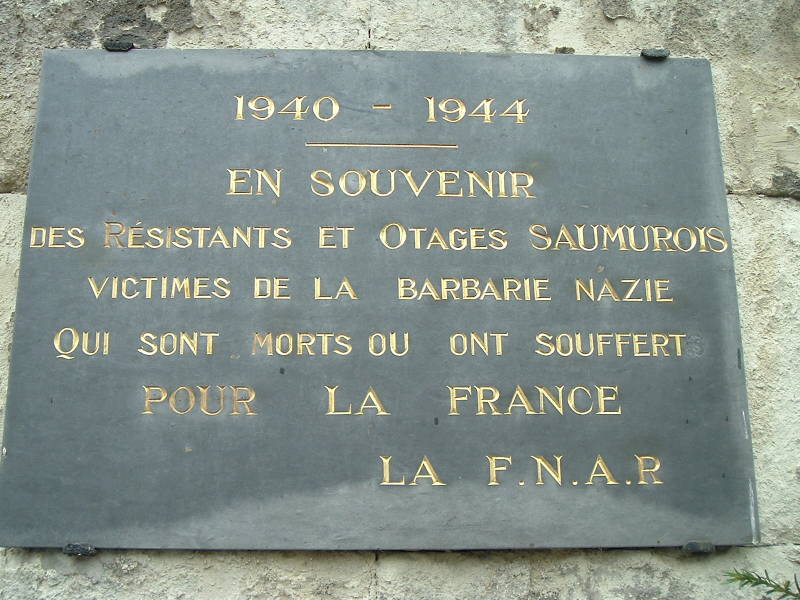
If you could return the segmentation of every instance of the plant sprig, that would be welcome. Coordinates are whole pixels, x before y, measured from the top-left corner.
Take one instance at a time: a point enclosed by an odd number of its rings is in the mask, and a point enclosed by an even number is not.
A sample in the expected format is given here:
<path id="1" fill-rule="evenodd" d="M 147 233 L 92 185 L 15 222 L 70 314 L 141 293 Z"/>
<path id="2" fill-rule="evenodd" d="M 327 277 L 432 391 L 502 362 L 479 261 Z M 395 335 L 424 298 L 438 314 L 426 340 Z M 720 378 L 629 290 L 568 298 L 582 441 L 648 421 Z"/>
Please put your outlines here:
<path id="1" fill-rule="evenodd" d="M 800 584 L 796 575 L 793 576 L 795 591 L 791 590 L 791 582 L 787 580 L 781 583 L 771 578 L 765 569 L 764 576 L 752 571 L 734 569 L 735 570 L 725 573 L 728 583 L 737 583 L 740 588 L 747 587 L 756 587 L 761 586 L 769 588 L 766 593 L 768 597 L 774 594 L 781 594 L 776 596 L 777 600 L 783 600 L 787 598 L 795 598 L 800 599 Z"/>

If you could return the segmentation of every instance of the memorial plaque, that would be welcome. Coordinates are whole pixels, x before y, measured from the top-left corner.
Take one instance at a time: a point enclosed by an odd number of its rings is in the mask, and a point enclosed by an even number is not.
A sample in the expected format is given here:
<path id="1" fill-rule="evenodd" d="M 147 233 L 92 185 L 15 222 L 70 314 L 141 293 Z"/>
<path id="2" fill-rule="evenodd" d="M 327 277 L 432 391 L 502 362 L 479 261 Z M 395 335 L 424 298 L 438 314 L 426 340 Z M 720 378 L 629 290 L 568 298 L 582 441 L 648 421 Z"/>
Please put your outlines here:
<path id="1" fill-rule="evenodd" d="M 137 50 L 126 53 L 62 50 L 45 52 L 28 199 L 0 477 L 0 545 L 42 547 L 84 542 L 98 547 L 246 549 L 449 549 L 674 546 L 697 540 L 721 545 L 754 543 L 758 535 L 732 253 L 709 64 L 705 60 L 397 52 Z"/>

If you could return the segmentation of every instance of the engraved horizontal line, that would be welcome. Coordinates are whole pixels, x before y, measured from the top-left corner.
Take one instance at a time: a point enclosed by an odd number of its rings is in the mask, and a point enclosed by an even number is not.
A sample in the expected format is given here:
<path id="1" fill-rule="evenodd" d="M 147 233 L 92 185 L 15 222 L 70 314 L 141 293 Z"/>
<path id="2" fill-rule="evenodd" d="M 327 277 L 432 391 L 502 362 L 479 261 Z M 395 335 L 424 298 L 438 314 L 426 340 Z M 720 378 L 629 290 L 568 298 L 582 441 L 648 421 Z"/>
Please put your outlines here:
<path id="1" fill-rule="evenodd" d="M 424 148 L 447 149 L 458 149 L 459 145 L 455 144 L 416 143 L 380 143 L 358 142 L 306 142 L 304 146 L 311 147 L 359 147 L 382 148 Z"/>
<path id="2" fill-rule="evenodd" d="M 373 104 L 372 107 L 373 109 L 382 110 L 391 110 L 392 108 L 392 104 Z"/>

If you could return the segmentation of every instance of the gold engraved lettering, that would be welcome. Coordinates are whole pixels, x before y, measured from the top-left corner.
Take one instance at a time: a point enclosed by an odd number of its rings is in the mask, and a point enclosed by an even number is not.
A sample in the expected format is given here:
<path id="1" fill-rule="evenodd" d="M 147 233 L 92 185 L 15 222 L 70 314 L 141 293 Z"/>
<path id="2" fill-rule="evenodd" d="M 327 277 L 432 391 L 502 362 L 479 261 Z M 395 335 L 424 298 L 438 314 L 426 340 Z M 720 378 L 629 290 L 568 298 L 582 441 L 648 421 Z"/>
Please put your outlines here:
<path id="1" fill-rule="evenodd" d="M 333 332 L 280 332 L 276 333 L 270 332 L 259 333 L 255 332 L 253 336 L 251 355 L 262 352 L 270 356 L 275 355 L 286 356 L 291 354 L 312 356 L 317 354 L 326 356 L 332 353 L 343 356 L 351 353 L 352 349 L 351 336 Z"/>
<path id="2" fill-rule="evenodd" d="M 610 250 L 643 252 L 648 251 L 687 252 L 725 252 L 731 246 L 722 230 L 715 226 L 680 226 L 673 228 L 661 225 L 622 225 L 612 226 L 608 224 L 560 224 L 557 234 L 552 233 L 547 225 L 539 223 L 529 225 L 528 232 L 531 236 L 530 245 L 535 250 L 559 250 L 606 251 Z"/>
<path id="3" fill-rule="evenodd" d="M 439 109 L 446 114 L 443 117 L 444 120 L 450 122 L 458 122 L 465 116 L 466 110 L 464 102 L 458 98 L 446 98 L 439 102 Z"/>
<path id="4" fill-rule="evenodd" d="M 158 386 L 152 386 L 146 385 L 142 386 L 144 391 L 144 409 L 142 414 L 153 414 L 152 403 L 157 402 L 163 402 L 167 397 L 167 391 L 164 387 Z M 157 392 L 157 397 L 152 396 L 152 392 Z"/>
<path id="5" fill-rule="evenodd" d="M 559 233 L 553 246 L 556 249 L 560 249 L 562 246 L 570 250 L 578 250 L 579 248 L 569 229 L 563 224 L 559 231 Z"/>
<path id="6" fill-rule="evenodd" d="M 500 392 L 495 386 L 475 386 L 477 401 L 477 410 L 476 415 L 486 415 L 485 406 L 489 406 L 492 415 L 501 415 L 501 413 L 494 404 L 500 399 Z"/>
<path id="7" fill-rule="evenodd" d="M 197 400 L 198 394 L 200 399 L 199 406 L 202 413 L 209 416 L 219 415 L 223 412 L 226 402 L 226 397 L 230 398 L 231 404 L 230 415 L 257 415 L 250 405 L 256 398 L 256 392 L 248 386 L 233 385 L 233 386 L 221 385 L 213 386 L 217 389 L 216 410 L 210 409 L 209 394 L 212 386 L 204 385 L 194 386 L 182 385 L 177 387 L 170 392 L 164 386 L 148 385 L 143 385 L 144 397 L 144 409 L 142 414 L 154 415 L 154 404 L 160 404 L 167 400 L 168 407 L 174 414 L 183 415 L 190 413 L 197 407 Z M 244 406 L 244 412 L 242 412 L 240 405 Z M 226 391 L 230 392 L 227 396 Z"/>
<path id="8" fill-rule="evenodd" d="M 254 169 L 256 174 L 256 188 L 255 195 L 264 195 L 264 183 L 266 183 L 276 197 L 280 197 L 281 191 L 281 178 L 283 169 L 274 169 L 274 174 L 272 174 L 265 169 L 235 168 L 228 168 L 229 180 L 229 185 L 227 195 L 253 195 L 253 186 L 250 179 Z M 248 187 L 242 189 L 241 185 L 247 185 Z"/>
<path id="9" fill-rule="evenodd" d="M 216 277 L 212 279 L 208 277 L 172 277 L 168 276 L 130 277 L 107 276 L 98 281 L 95 277 L 91 276 L 87 279 L 95 299 L 99 299 L 102 295 L 109 296 L 113 299 L 156 298 L 210 299 L 215 298 L 223 299 L 230 296 L 230 281 L 222 277 Z"/>
<path id="10" fill-rule="evenodd" d="M 383 245 L 390 249 L 396 249 L 400 247 L 405 243 L 407 234 L 406 233 L 406 229 L 398 223 L 391 223 L 384 226 L 380 231 L 379 238 Z M 397 237 L 398 241 L 396 245 L 393 245 L 389 238 L 390 233 L 390 228 L 397 232 Z"/>
<path id="11" fill-rule="evenodd" d="M 431 462 L 427 456 L 424 456 L 418 468 L 414 477 L 409 485 L 418 485 L 417 480 L 420 479 L 430 479 L 433 486 L 443 486 L 447 485 L 439 477 Z"/>
<path id="12" fill-rule="evenodd" d="M 349 248 L 349 234 L 356 228 L 352 226 L 321 226 L 318 228 L 319 234 L 319 248 L 338 248 L 340 247 L 345 249 Z M 340 242 L 335 239 L 339 238 Z M 337 237 L 335 233 L 339 234 Z"/>
<path id="13" fill-rule="evenodd" d="M 53 345 L 57 353 L 57 358 L 70 360 L 75 358 L 74 354 L 80 349 L 80 353 L 85 356 L 93 356 L 98 354 L 105 356 L 109 354 L 110 338 L 110 332 L 106 331 L 79 331 L 71 327 L 65 327 L 58 331 L 53 338 Z"/>
<path id="14" fill-rule="evenodd" d="M 724 235 L 720 229 L 716 227 L 709 227 L 706 232 L 706 235 L 709 241 L 709 249 L 713 252 L 724 252 L 729 246 L 729 244 L 725 238 Z M 715 242 L 717 244 L 712 244 L 711 242 Z"/>
<path id="15" fill-rule="evenodd" d="M 494 190 L 493 185 L 494 179 L 493 177 L 494 171 L 486 171 L 487 176 L 485 180 L 475 171 L 467 170 L 466 172 L 468 179 L 469 190 L 468 197 L 475 197 L 475 185 L 477 184 L 488 196 L 492 197 Z"/>
<path id="16" fill-rule="evenodd" d="M 29 247 L 34 248 L 40 248 L 45 247 L 46 243 L 47 235 L 47 228 L 38 226 L 32 226 L 30 230 Z"/>
<path id="17" fill-rule="evenodd" d="M 424 175 L 409 169 L 349 169 L 336 173 L 323 169 L 315 169 L 309 173 L 311 193 L 326 198 L 337 190 L 349 198 L 367 194 L 380 198 L 408 192 L 419 198 L 425 191 L 436 197 L 453 198 L 474 197 L 503 198 L 536 198 L 531 191 L 535 177 L 526 171 L 485 171 L 485 178 L 473 170 L 425 170 Z M 252 169 L 229 169 L 229 195 L 252 194 Z M 340 143 L 306 142 L 306 146 L 321 147 L 390 147 L 457 148 L 454 144 L 426 144 Z M 279 189 L 280 184 L 279 177 L 263 170 L 261 177 L 268 185 L 271 181 Z"/>
<path id="18" fill-rule="evenodd" d="M 371 333 L 368 340 L 368 348 L 371 355 L 380 356 L 386 354 L 387 346 L 392 355 L 397 356 L 405 356 L 409 350 L 409 332 L 403 332 L 403 344 L 401 348 L 398 342 L 397 332 L 389 332 L 387 345 L 387 335 L 381 332 Z"/>
<path id="19" fill-rule="evenodd" d="M 698 227 L 697 231 L 699 242 L 699 248 L 698 252 L 708 252 L 709 250 L 706 239 L 706 227 Z M 680 247 L 676 240 L 676 245 Z"/>
<path id="20" fill-rule="evenodd" d="M 214 348 L 214 340 L 219 336 L 219 332 L 166 332 L 159 334 L 145 331 L 141 333 L 139 337 L 141 344 L 136 351 L 147 356 L 158 354 L 166 356 L 190 354 L 195 356 L 199 354 L 212 355 Z"/>
<path id="21" fill-rule="evenodd" d="M 210 416 L 215 416 L 220 414 L 224 408 L 224 398 L 223 394 L 224 386 L 216 386 L 219 391 L 217 403 L 218 407 L 216 411 L 210 411 L 208 403 L 208 391 L 210 386 L 197 386 L 200 393 L 200 408 L 203 413 Z"/>
<path id="22" fill-rule="evenodd" d="M 352 414 L 352 405 L 348 403 L 346 410 L 336 410 L 336 404 L 335 393 L 339 386 L 324 386 L 327 391 L 328 405 L 328 410 L 325 415 L 348 415 Z"/>
<path id="23" fill-rule="evenodd" d="M 555 468 L 544 456 L 536 455 L 531 457 L 536 463 L 537 474 L 536 485 L 544 485 L 543 476 L 543 469 L 555 480 L 558 485 L 562 485 L 562 463 L 561 465 L 562 455 L 552 455 L 556 462 Z"/>
<path id="24" fill-rule="evenodd" d="M 29 247 L 34 248 L 40 248 L 44 247 L 53 248 L 78 248 L 83 247 L 85 240 L 83 228 L 74 226 L 70 227 L 63 226 L 32 226 L 30 232 Z"/>
<path id="25" fill-rule="evenodd" d="M 236 415 L 240 414 L 239 405 L 244 405 L 246 416 L 258 414 L 251 408 L 250 403 L 254 401 L 256 397 L 255 391 L 251 388 L 247 386 L 241 386 L 236 385 L 231 386 L 232 392 L 231 391 L 232 409 L 231 414 Z M 240 392 L 245 392 L 245 398 L 240 398 Z"/>
<path id="26" fill-rule="evenodd" d="M 80 337 L 77 331 L 73 328 L 69 327 L 65 327 L 57 332 L 54 336 L 53 343 L 55 349 L 56 349 L 58 358 L 61 358 L 69 360 L 76 358 L 72 354 L 78 347 L 80 343 Z M 65 333 L 70 335 L 70 342 L 66 342 L 65 338 Z"/>
<path id="27" fill-rule="evenodd" d="M 387 171 L 388 175 L 389 183 L 388 187 L 386 191 L 381 191 L 378 182 L 378 177 L 382 170 L 374 170 L 369 170 L 370 178 L 370 191 L 375 195 L 381 197 L 386 197 L 392 195 L 395 191 L 395 177 L 397 170 L 395 169 L 391 169 Z"/>
<path id="28" fill-rule="evenodd" d="M 275 173 L 274 177 L 264 169 L 255 169 L 258 176 L 256 194 L 261 195 L 264 193 L 262 184 L 266 183 L 276 197 L 280 197 L 281 191 L 281 179 L 282 169 L 275 169 Z"/>
<path id="29" fill-rule="evenodd" d="M 348 278 L 347 277 L 343 278 L 336 293 L 333 296 L 323 293 L 321 279 L 320 277 L 314 277 L 314 300 L 338 300 L 340 297 L 345 296 L 350 299 L 355 300 L 359 299 Z"/>
<path id="30" fill-rule="evenodd" d="M 291 296 L 287 293 L 289 281 L 289 278 L 279 277 L 275 278 L 259 277 L 254 277 L 254 287 L 253 298 L 262 299 L 269 298 L 291 300 Z"/>
<path id="31" fill-rule="evenodd" d="M 545 414 L 544 401 L 546 400 L 559 414 L 564 415 L 563 402 L 564 385 L 554 386 L 557 391 L 557 395 L 547 388 L 543 386 L 536 386 L 536 388 L 539 393 L 539 411 L 537 414 Z"/>
<path id="32" fill-rule="evenodd" d="M 485 280 L 469 277 L 458 278 L 442 277 L 435 282 L 425 278 L 421 283 L 412 278 L 400 277 L 397 281 L 397 299 L 402 300 L 418 300 L 429 298 L 435 301 L 483 301 L 487 300 L 502 301 L 549 301 L 549 278 L 518 278 L 506 277 L 497 280 L 490 278 Z"/>
<path id="33" fill-rule="evenodd" d="M 489 479 L 488 486 L 495 486 L 500 485 L 497 479 L 497 472 L 507 470 L 508 466 L 512 464 L 512 456 L 501 456 L 487 455 L 486 457 L 489 464 Z M 509 464 L 498 464 L 498 461 L 503 461 Z"/>
<path id="34" fill-rule="evenodd" d="M 597 289 L 594 278 L 583 279 L 579 278 L 575 280 L 575 288 L 576 300 L 580 301 L 584 298 L 594 301 L 599 301 L 605 298 L 618 302 L 673 302 L 673 298 L 666 295 L 669 290 L 669 279 L 620 279 L 618 285 L 605 278 Z"/>
<path id="35" fill-rule="evenodd" d="M 524 409 L 526 414 L 542 414 L 536 412 L 531 405 L 524 391 L 521 386 L 517 385 L 513 394 L 512 399 L 507 408 L 504 414 L 513 414 L 513 409 L 519 407 Z"/>
<path id="36" fill-rule="evenodd" d="M 364 415 L 366 410 L 370 409 L 374 410 L 376 416 L 387 416 L 391 414 L 385 407 L 375 390 L 370 386 L 357 412 L 352 413 L 352 404 L 348 402 L 346 410 L 337 410 L 336 401 L 336 392 L 339 386 L 324 386 L 327 391 L 328 410 L 325 415 Z"/>
<path id="37" fill-rule="evenodd" d="M 646 473 L 650 475 L 651 480 L 650 483 L 655 484 L 661 484 L 664 482 L 654 473 L 660 469 L 661 465 L 660 459 L 654 456 L 640 455 L 635 455 L 638 466 L 638 484 L 643 485 L 649 484 L 645 477 Z"/>
<path id="38" fill-rule="evenodd" d="M 585 483 L 587 485 L 593 485 L 593 480 L 597 477 L 602 477 L 606 479 L 606 485 L 618 485 L 619 483 L 614 477 L 601 455 L 598 455 L 596 459 L 591 473 L 588 479 Z"/>
<path id="39" fill-rule="evenodd" d="M 670 246 L 669 241 L 673 235 L 671 228 L 663 226 L 652 226 L 653 244 L 653 251 L 660 251 L 665 250 L 669 252 L 674 252 L 676 249 Z M 661 247 L 663 243 L 664 248 Z"/>
<path id="40" fill-rule="evenodd" d="M 339 188 L 346 196 L 356 196 L 362 193 L 365 189 L 367 185 L 366 177 L 364 175 L 361 171 L 353 170 L 347 170 L 340 175 L 339 180 Z M 355 175 L 355 186 L 348 184 L 348 175 Z M 353 180 L 351 176 L 350 181 Z"/>
<path id="41" fill-rule="evenodd" d="M 561 415 L 565 414 L 565 405 L 571 413 L 578 415 L 596 414 L 601 415 L 617 415 L 622 414 L 621 406 L 613 404 L 619 402 L 618 394 L 619 390 L 618 386 L 601 385 L 576 385 L 568 387 L 563 385 L 550 386 L 534 385 L 533 392 L 538 396 L 538 403 L 532 402 L 521 385 L 516 385 L 510 397 L 495 386 L 447 386 L 449 397 L 449 415 L 460 415 L 459 402 L 474 401 L 476 409 L 475 415 L 513 415 L 515 410 L 523 409 L 525 415 L 543 415 L 553 411 Z"/>
<path id="42" fill-rule="evenodd" d="M 520 197 L 519 190 L 522 189 L 525 198 L 535 198 L 535 196 L 527 189 L 534 184 L 534 177 L 530 173 L 524 172 L 517 172 L 515 171 L 511 173 L 512 184 L 511 189 L 511 197 Z M 523 183 L 517 181 L 522 177 Z"/>
<path id="43" fill-rule="evenodd" d="M 117 247 L 125 247 L 125 243 L 122 237 L 126 229 L 122 223 L 118 222 L 104 222 L 105 229 L 104 242 L 104 248 L 110 248 L 112 238 Z"/>
<path id="44" fill-rule="evenodd" d="M 274 102 L 270 97 L 264 96 L 258 96 L 251 98 L 248 102 L 248 108 L 250 108 L 252 117 L 258 120 L 265 120 L 272 116 L 275 109 Z M 237 113 L 237 119 L 241 113 L 239 110 Z M 242 96 L 237 96 L 238 101 Z"/>
<path id="45" fill-rule="evenodd" d="M 195 395 L 193 390 L 187 386 L 179 386 L 169 395 L 169 407 L 177 414 L 185 414 L 189 412 L 194 408 L 195 402 Z M 185 394 L 185 408 L 178 408 L 180 403 L 179 394 L 182 390 Z"/>
<path id="46" fill-rule="evenodd" d="M 130 228 L 119 222 L 105 222 L 105 230 L 104 247 L 143 249 L 175 248 L 182 249 L 191 247 L 204 248 L 236 248 L 242 246 L 253 247 L 253 233 L 257 234 L 257 248 L 263 248 L 270 246 L 280 249 L 288 248 L 292 244 L 287 227 L 272 227 L 255 225 L 226 227 L 218 226 L 142 226 L 140 221 Z M 269 231 L 274 239 L 268 240 Z"/>
<path id="47" fill-rule="evenodd" d="M 449 185 L 458 184 L 459 172 L 455 171 L 437 171 L 439 178 L 439 187 L 436 195 L 442 197 L 459 197 L 463 196 L 463 192 L 460 188 L 456 193 L 447 191 L 447 186 Z"/>
<path id="48" fill-rule="evenodd" d="M 488 355 L 502 356 L 504 352 L 503 341 L 509 336 L 509 332 L 471 332 L 468 337 L 466 333 L 456 332 L 450 336 L 450 349 L 451 353 L 458 356 L 462 356 L 468 353 L 473 356 L 478 355 Z"/>
<path id="49" fill-rule="evenodd" d="M 370 386 L 364 399 L 356 415 L 364 415 L 364 410 L 370 408 L 376 410 L 376 416 L 385 416 L 390 414 L 385 408 L 374 389 Z"/>
<path id="50" fill-rule="evenodd" d="M 508 246 L 507 231 L 499 228 L 487 229 L 483 227 L 471 227 L 467 229 L 459 227 L 454 227 L 443 232 L 436 227 L 431 228 L 413 226 L 407 227 L 397 223 L 389 223 L 382 228 L 379 234 L 379 238 L 384 247 L 393 250 L 405 246 L 407 240 L 413 240 L 413 248 L 417 250 L 429 250 L 434 249 L 445 250 L 502 250 Z M 408 231 L 413 235 L 408 237 Z"/>
<path id="51" fill-rule="evenodd" d="M 449 123 L 456 123 L 462 120 L 466 116 L 480 118 L 483 123 L 492 123 L 497 112 L 491 108 L 495 98 L 483 98 L 471 111 L 467 112 L 467 106 L 462 99 L 453 97 L 443 98 L 437 103 L 434 97 L 424 97 L 427 104 L 427 117 L 426 122 L 431 123 L 437 122 L 437 107 L 443 120 Z M 523 108 L 527 99 L 518 98 L 499 114 L 500 117 L 513 117 L 516 124 L 523 124 L 531 110 Z"/>
<path id="52" fill-rule="evenodd" d="M 571 356 L 576 354 L 582 356 L 602 356 L 611 355 L 620 357 L 632 355 L 636 357 L 683 357 L 683 341 L 688 337 L 685 333 L 601 332 L 565 332 L 553 334 L 546 332 L 539 332 L 535 337 L 535 345 L 534 352 L 542 356 Z"/>
<path id="53" fill-rule="evenodd" d="M 399 485 L 405 485 L 405 476 L 402 477 L 402 479 L 394 481 L 391 480 L 391 464 L 392 456 L 381 456 L 380 458 L 382 462 L 382 479 L 380 485 L 392 486 Z"/>
<path id="54" fill-rule="evenodd" d="M 586 225 L 582 224 L 575 225 L 578 248 L 584 251 L 595 251 L 599 246 L 599 239 L 596 228 L 592 228 L 593 234 L 593 244 L 589 244 L 587 241 L 586 229 Z"/>
<path id="55" fill-rule="evenodd" d="M 618 396 L 619 390 L 618 386 L 594 386 L 597 392 L 597 399 L 598 407 L 597 414 L 621 414 L 622 410 L 622 406 L 617 406 L 616 410 L 608 409 L 607 411 L 607 402 L 611 401 L 614 402 L 619 402 Z"/>
<path id="56" fill-rule="evenodd" d="M 629 249 L 625 240 L 623 227 L 620 226 L 613 230 L 609 225 L 602 225 L 603 239 L 603 250 L 608 250 L 610 243 L 616 243 L 619 250 L 622 251 L 628 251 Z"/>
<path id="57" fill-rule="evenodd" d="M 249 183 L 248 178 L 239 176 L 245 174 L 249 177 L 251 174 L 251 169 L 233 169 L 229 168 L 227 170 L 229 174 L 229 187 L 227 195 L 248 195 L 252 194 L 252 185 L 244 191 L 239 191 L 238 184 L 245 184 Z"/>
<path id="58" fill-rule="evenodd" d="M 548 234 L 547 227 L 542 224 L 532 224 L 529 228 L 529 233 L 534 239 L 529 242 L 534 249 L 541 250 L 545 250 L 550 248 L 552 244 L 552 239 Z"/>
<path id="59" fill-rule="evenodd" d="M 471 386 L 447 386 L 450 394 L 450 408 L 449 415 L 459 415 L 458 408 L 458 401 L 469 400 L 469 395 L 471 392 Z M 460 395 L 459 392 L 466 392 L 468 395 Z"/>
<path id="60" fill-rule="evenodd" d="M 482 118 L 484 123 L 491 123 L 497 112 L 491 109 L 493 98 L 486 98 L 479 103 L 468 115 L 469 116 Z"/>
<path id="61" fill-rule="evenodd" d="M 310 177 L 312 183 L 311 190 L 315 195 L 322 196 L 329 196 L 333 194 L 335 190 L 335 186 L 332 182 L 332 175 L 330 171 L 320 169 L 311 172 Z M 313 185 L 314 183 L 319 184 L 322 188 L 317 188 Z"/>
<path id="62" fill-rule="evenodd" d="M 434 171 L 430 170 L 426 170 L 424 179 L 418 184 L 414 178 L 412 170 L 400 170 L 409 186 L 417 199 L 427 184 Z"/>
<path id="63" fill-rule="evenodd" d="M 580 415 L 584 415 L 592 412 L 593 405 L 591 393 L 589 389 L 583 386 L 576 386 L 569 391 L 568 398 L 568 405 L 573 412 Z M 583 392 L 585 396 L 589 398 L 589 402 L 588 407 L 584 410 L 580 410 L 576 405 L 576 394 L 579 390 Z"/>
<path id="64" fill-rule="evenodd" d="M 303 108 L 303 104 L 306 96 L 297 96 L 291 100 L 282 108 L 278 112 L 278 114 L 289 114 L 293 115 L 293 120 L 304 120 L 304 115 L 308 112 L 308 108 Z"/>

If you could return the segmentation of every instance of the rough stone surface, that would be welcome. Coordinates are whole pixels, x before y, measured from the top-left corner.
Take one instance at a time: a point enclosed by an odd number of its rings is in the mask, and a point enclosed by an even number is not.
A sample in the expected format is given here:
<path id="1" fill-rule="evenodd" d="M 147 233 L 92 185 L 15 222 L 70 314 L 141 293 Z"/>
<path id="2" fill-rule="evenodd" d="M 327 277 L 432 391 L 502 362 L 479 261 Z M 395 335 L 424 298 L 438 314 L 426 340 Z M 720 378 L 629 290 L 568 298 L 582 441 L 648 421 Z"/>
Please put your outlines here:
<path id="1" fill-rule="evenodd" d="M 768 196 L 785 197 L 800 198 L 800 175 L 791 169 L 786 167 L 777 167 L 777 173 L 772 175 L 772 185 L 767 188 L 756 190 L 760 193 Z"/>
<path id="2" fill-rule="evenodd" d="M 25 196 L 2 194 L 0 198 L 0 400 L 0 425 L 2 425 L 7 391 L 10 356 L 17 283 L 19 272 L 19 258 L 21 247 L 21 235 L 24 221 L 25 203 Z M 0 426 L 0 437 L 3 430 Z"/>
<path id="3" fill-rule="evenodd" d="M 777 577 L 800 571 L 800 419 L 794 407 L 800 394 L 800 381 L 795 372 L 800 346 L 796 332 L 800 308 L 800 205 L 797 200 L 800 175 L 800 4 L 797 0 L 668 0 L 656 3 L 639 0 L 473 0 L 401 3 L 388 0 L 325 0 L 262 2 L 254 0 L 71 0 L 0 0 L 0 192 L 18 192 L 0 196 L 0 399 L 5 397 L 24 204 L 24 191 L 34 118 L 41 48 L 49 47 L 99 48 L 108 38 L 131 42 L 140 47 L 215 47 L 391 49 L 468 51 L 551 52 L 558 47 L 574 48 L 578 54 L 639 54 L 641 48 L 668 47 L 673 55 L 710 58 L 714 75 L 736 263 L 763 541 L 760 547 L 722 550 L 710 556 L 688 556 L 678 551 L 607 551 L 452 553 L 102 552 L 96 557 L 68 557 L 57 551 L 0 550 L 0 600 L 133 598 L 184 599 L 438 599 L 443 598 L 552 600 L 757 598 L 760 594 L 723 585 L 722 572 L 733 568 L 767 569 Z"/>
<path id="4" fill-rule="evenodd" d="M 579 0 L 539 2 L 516 0 L 476 0 L 400 3 L 390 0 L 347 0 L 266 3 L 253 0 L 118 0 L 106 3 L 100 0 L 51 1 L 3 0 L 0 4 L 0 136 L 5 142 L 0 148 L 0 192 L 24 192 L 33 125 L 41 48 L 50 47 L 99 48 L 106 39 L 128 40 L 140 47 L 217 47 L 391 49 L 475 51 L 552 52 L 553 47 L 568 46 L 580 54 L 638 54 L 641 48 L 665 47 L 674 55 L 710 58 L 715 79 L 728 189 L 734 192 L 796 197 L 800 158 L 800 8 L 798 0 L 707 1 L 671 0 L 655 3 L 638 0 Z"/>
<path id="5" fill-rule="evenodd" d="M 762 543 L 800 543 L 800 486 L 795 475 L 800 465 L 800 418 L 793 400 L 800 392 L 800 381 L 795 375 L 796 359 L 800 354 L 800 340 L 796 329 L 800 314 L 800 281 L 797 276 L 800 259 L 800 204 L 796 200 L 730 195 L 729 205 L 740 308 L 742 336 L 758 488 Z"/>
<path id="6" fill-rule="evenodd" d="M 632 18 L 634 15 L 629 0 L 601 0 L 601 6 L 603 10 L 603 14 L 609 19 L 613 20 L 619 18 Z"/>

